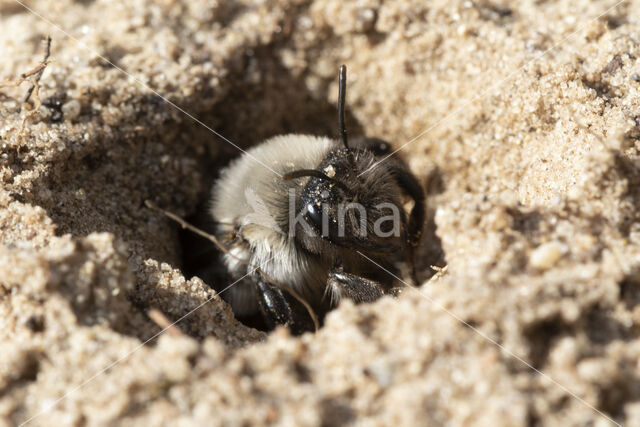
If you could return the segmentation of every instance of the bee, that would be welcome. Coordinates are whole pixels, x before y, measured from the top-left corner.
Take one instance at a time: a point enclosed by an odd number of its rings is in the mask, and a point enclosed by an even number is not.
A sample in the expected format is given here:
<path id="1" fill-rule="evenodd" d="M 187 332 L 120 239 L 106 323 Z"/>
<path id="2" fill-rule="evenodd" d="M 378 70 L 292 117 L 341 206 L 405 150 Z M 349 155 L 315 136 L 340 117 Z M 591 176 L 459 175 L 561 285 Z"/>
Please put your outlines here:
<path id="1" fill-rule="evenodd" d="M 344 119 L 346 88 L 346 68 L 343 64 L 339 72 L 338 119 L 340 140 L 327 137 L 293 134 L 273 137 L 252 148 L 230 163 L 221 173 L 213 187 L 208 211 L 216 225 L 215 235 L 229 250 L 223 257 L 224 267 L 233 280 L 239 280 L 224 296 L 238 317 L 257 315 L 263 317 L 266 326 L 287 325 L 296 333 L 311 329 L 309 315 L 292 295 L 299 295 L 318 313 L 323 315 L 345 298 L 361 303 L 374 301 L 386 294 L 395 292 L 393 274 L 397 261 L 412 255 L 420 239 L 425 219 L 425 194 L 417 179 L 400 160 L 385 157 L 391 151 L 391 144 L 381 139 L 360 137 L 353 144 L 348 142 Z M 407 199 L 413 199 L 412 209 L 404 209 Z"/>

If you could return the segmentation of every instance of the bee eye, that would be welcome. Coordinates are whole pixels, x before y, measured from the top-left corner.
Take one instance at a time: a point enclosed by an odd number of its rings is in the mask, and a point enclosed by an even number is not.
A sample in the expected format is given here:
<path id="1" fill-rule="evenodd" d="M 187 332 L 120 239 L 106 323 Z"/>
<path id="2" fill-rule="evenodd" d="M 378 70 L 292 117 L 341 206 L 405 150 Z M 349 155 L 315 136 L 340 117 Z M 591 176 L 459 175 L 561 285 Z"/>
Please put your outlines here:
<path id="1" fill-rule="evenodd" d="M 309 203 L 306 207 L 306 216 L 313 224 L 319 228 L 322 226 L 322 208 L 313 203 Z"/>

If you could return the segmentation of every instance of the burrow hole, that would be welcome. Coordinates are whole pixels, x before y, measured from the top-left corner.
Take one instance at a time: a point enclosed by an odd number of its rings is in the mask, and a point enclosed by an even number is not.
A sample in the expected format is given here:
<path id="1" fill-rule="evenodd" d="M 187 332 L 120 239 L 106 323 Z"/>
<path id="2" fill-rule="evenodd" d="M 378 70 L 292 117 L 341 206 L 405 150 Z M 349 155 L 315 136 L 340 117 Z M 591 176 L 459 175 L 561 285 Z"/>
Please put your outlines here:
<path id="1" fill-rule="evenodd" d="M 337 137 L 337 107 L 316 93 L 311 93 L 300 76 L 293 76 L 276 61 L 267 55 L 261 57 L 260 52 L 254 52 L 252 59 L 260 58 L 263 77 L 260 83 L 240 82 L 234 86 L 222 104 L 227 106 L 222 112 L 220 133 L 234 142 L 241 141 L 243 149 L 258 144 L 272 136 L 293 133 Z M 232 282 L 221 260 L 221 254 L 211 242 L 189 231 L 180 230 L 180 243 L 182 250 L 182 271 L 187 279 L 196 276 L 218 291 Z M 197 209 L 186 218 L 189 222 L 210 233 L 214 233 L 214 226 L 208 212 L 210 190 L 223 168 L 242 152 L 220 140 L 222 148 L 215 159 L 205 159 L 207 172 L 204 177 L 203 190 Z M 435 273 L 431 265 L 444 265 L 444 256 L 440 242 L 435 233 L 435 224 L 433 220 L 434 207 L 428 202 L 428 212 L 423 242 L 415 254 L 416 279 L 422 284 Z M 428 199 L 444 190 L 443 179 L 436 169 L 427 177 L 414 172 L 427 191 Z M 377 137 L 380 135 L 368 135 L 365 130 L 366 124 L 361 123 L 347 110 L 346 120 L 350 137 L 364 136 Z M 261 314 L 249 317 L 237 317 L 241 322 L 248 326 L 263 330 L 267 329 Z M 325 84 L 325 89 L 332 83 L 329 79 Z M 393 144 L 399 141 L 389 141 Z"/>

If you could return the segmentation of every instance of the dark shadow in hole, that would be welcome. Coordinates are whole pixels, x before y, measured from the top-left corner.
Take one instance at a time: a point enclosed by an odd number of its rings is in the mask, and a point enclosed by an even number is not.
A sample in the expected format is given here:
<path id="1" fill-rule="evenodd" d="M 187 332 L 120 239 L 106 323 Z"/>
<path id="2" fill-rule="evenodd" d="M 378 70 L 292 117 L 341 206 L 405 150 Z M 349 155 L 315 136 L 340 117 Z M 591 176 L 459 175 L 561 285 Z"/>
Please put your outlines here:
<path id="1" fill-rule="evenodd" d="M 616 420 L 622 422 L 625 420 L 625 407 L 628 403 L 640 401 L 640 380 L 631 368 L 625 375 L 620 376 L 601 387 L 598 391 L 598 408 Z"/>
<path id="2" fill-rule="evenodd" d="M 321 401 L 321 406 L 322 422 L 321 426 L 325 427 L 350 424 L 355 418 L 355 413 L 349 404 L 348 399 L 342 398 L 326 398 Z"/>
<path id="3" fill-rule="evenodd" d="M 622 13 L 607 15 L 601 18 L 600 19 L 605 21 L 607 25 L 610 30 L 614 30 L 619 27 L 629 22 L 626 13 L 622 12 Z"/>
<path id="4" fill-rule="evenodd" d="M 630 198 L 635 208 L 635 212 L 630 212 L 623 217 L 619 229 L 626 237 L 631 233 L 633 225 L 637 222 L 637 212 L 640 212 L 640 170 L 633 159 L 617 151 L 614 158 L 615 160 L 616 172 L 623 176 L 627 181 L 627 187 L 625 196 Z"/>
<path id="5" fill-rule="evenodd" d="M 537 321 L 525 328 L 523 335 L 529 343 L 529 355 L 528 359 L 533 367 L 540 370 L 546 363 L 551 349 L 553 345 L 562 335 L 573 335 L 573 328 L 569 325 L 558 315 L 548 319 Z"/>
<path id="6" fill-rule="evenodd" d="M 625 305 L 628 310 L 633 310 L 640 302 L 640 268 L 635 268 L 628 274 L 624 278 L 619 285 L 619 298 Z"/>
<path id="7" fill-rule="evenodd" d="M 506 6 L 490 3 L 492 2 L 480 2 L 476 7 L 480 19 L 491 22 L 499 26 L 505 26 L 508 24 L 512 24 L 517 17 L 514 17 L 514 10 Z"/>
<path id="8" fill-rule="evenodd" d="M 616 340 L 623 340 L 628 341 L 637 338 L 637 332 L 630 328 L 611 316 L 606 310 L 594 309 L 588 314 L 584 320 L 586 333 L 590 340 L 595 344 L 606 345 Z"/>
<path id="9" fill-rule="evenodd" d="M 529 360 L 535 369 L 543 369 L 546 364 L 553 345 L 564 336 L 576 336 L 578 330 L 584 331 L 592 346 L 605 346 L 615 340 L 622 340 L 629 341 L 637 338 L 638 332 L 613 318 L 606 310 L 594 307 L 576 324 L 568 324 L 559 314 L 548 319 L 537 321 L 525 328 L 523 334 L 529 343 Z"/>
<path id="10" fill-rule="evenodd" d="M 440 169 L 436 167 L 429 173 L 423 186 L 427 197 L 427 202 L 426 219 L 423 232 L 423 236 L 420 245 L 415 249 L 414 258 L 415 268 L 418 284 L 423 284 L 438 272 L 431 267 L 433 266 L 443 268 L 446 264 L 445 255 L 440 238 L 436 235 L 436 230 L 435 217 L 436 207 L 433 202 L 435 196 L 439 195 L 445 191 L 445 179 Z"/>
<path id="11" fill-rule="evenodd" d="M 590 80 L 586 77 L 582 77 L 581 81 L 583 85 L 591 89 L 595 90 L 596 94 L 598 97 L 608 101 L 614 98 L 619 97 L 616 92 L 614 88 L 607 82 L 602 80 Z"/>
<path id="12" fill-rule="evenodd" d="M 2 388 L 0 388 L 0 398 L 2 398 L 16 392 L 16 389 L 27 386 L 36 380 L 41 368 L 40 363 L 42 356 L 41 352 L 33 350 L 27 350 L 22 352 L 21 359 L 21 363 L 17 364 L 16 369 L 12 370 L 10 375 L 4 381 Z"/>
<path id="13" fill-rule="evenodd" d="M 507 212 L 512 218 L 512 228 L 517 231 L 531 238 L 539 229 L 544 216 L 539 211 L 535 210 L 524 210 L 517 208 L 507 208 Z"/>

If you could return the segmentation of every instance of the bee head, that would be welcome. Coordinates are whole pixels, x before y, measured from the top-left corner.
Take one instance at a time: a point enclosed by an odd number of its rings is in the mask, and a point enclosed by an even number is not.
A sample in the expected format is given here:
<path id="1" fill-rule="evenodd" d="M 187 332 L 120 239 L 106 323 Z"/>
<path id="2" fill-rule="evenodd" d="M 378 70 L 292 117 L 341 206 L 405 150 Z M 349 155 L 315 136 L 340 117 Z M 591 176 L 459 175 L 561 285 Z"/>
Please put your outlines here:
<path id="1" fill-rule="evenodd" d="M 316 169 L 292 171 L 285 176 L 285 180 L 310 177 L 297 198 L 295 222 L 291 230 L 305 247 L 313 252 L 322 251 L 323 244 L 319 239 L 337 246 L 370 252 L 381 252 L 401 249 L 405 231 L 406 219 L 399 190 L 389 172 L 384 168 L 375 168 L 360 176 L 361 172 L 375 162 L 375 156 L 368 151 L 353 149 L 338 148 L 331 151 Z"/>
<path id="2" fill-rule="evenodd" d="M 342 65 L 339 71 L 338 126 L 343 148 L 336 148 L 330 151 L 317 168 L 293 171 L 285 175 L 285 180 L 309 177 L 301 195 L 297 199 L 297 215 L 292 225 L 290 221 L 290 233 L 296 233 L 296 237 L 308 251 L 319 253 L 326 248 L 326 242 L 341 247 L 372 252 L 382 252 L 402 249 L 406 225 L 406 215 L 402 208 L 401 191 L 388 169 L 384 167 L 372 167 L 375 161 L 374 151 L 349 147 L 344 121 L 346 89 L 346 67 Z"/>

